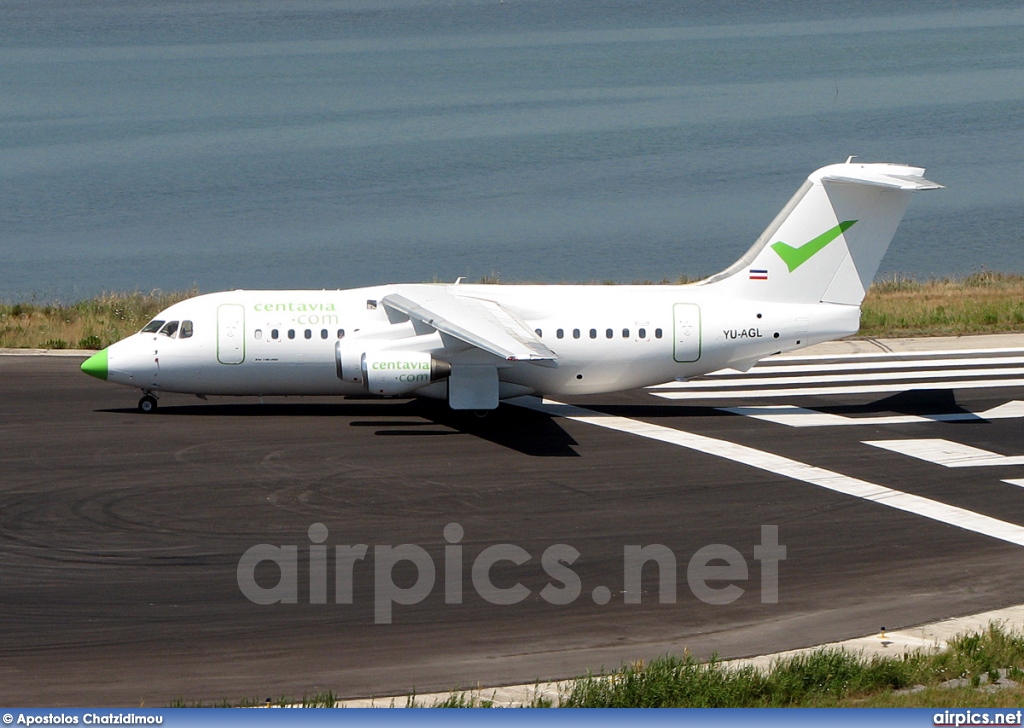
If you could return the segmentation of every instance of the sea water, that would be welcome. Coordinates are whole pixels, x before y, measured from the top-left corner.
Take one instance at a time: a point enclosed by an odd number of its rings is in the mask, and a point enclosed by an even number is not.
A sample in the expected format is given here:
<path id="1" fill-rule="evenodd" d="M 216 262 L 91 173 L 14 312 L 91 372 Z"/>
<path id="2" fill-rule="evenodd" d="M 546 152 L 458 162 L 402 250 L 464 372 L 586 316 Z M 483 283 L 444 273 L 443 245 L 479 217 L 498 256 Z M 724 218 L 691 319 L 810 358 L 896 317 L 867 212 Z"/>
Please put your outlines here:
<path id="1" fill-rule="evenodd" d="M 108 290 L 348 287 L 388 282 L 496 278 L 508 282 L 624 282 L 707 275 L 726 267 L 744 252 L 813 169 L 857 155 L 862 161 L 897 161 L 928 167 L 928 177 L 949 188 L 916 195 L 881 270 L 921 277 L 1024 268 L 1024 9 L 1018 0 L 973 2 L 640 0 L 288 0 L 8 0 L 0 6 L 0 299 L 74 300 Z"/>

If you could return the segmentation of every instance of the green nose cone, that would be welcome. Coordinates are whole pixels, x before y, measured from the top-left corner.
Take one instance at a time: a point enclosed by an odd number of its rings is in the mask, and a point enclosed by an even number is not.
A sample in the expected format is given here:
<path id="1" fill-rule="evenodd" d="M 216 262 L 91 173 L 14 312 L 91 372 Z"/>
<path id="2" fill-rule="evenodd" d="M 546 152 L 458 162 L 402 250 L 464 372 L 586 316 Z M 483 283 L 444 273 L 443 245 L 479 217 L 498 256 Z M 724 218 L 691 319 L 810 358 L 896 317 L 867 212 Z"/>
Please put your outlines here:
<path id="1" fill-rule="evenodd" d="M 108 356 L 107 349 L 103 349 L 92 356 L 82 363 L 81 369 L 84 373 L 102 380 L 106 380 L 108 376 Z"/>

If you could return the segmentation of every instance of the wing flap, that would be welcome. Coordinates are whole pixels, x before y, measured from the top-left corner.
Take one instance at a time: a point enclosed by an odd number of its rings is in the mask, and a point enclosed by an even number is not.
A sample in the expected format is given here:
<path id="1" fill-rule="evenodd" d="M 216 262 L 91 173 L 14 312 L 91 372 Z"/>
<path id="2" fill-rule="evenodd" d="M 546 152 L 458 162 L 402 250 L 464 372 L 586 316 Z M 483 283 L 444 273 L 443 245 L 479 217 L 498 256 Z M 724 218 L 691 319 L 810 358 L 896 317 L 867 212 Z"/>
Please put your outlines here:
<path id="1" fill-rule="evenodd" d="M 507 360 L 554 360 L 558 356 L 541 342 L 521 318 L 494 301 L 455 295 L 447 287 L 422 285 L 400 285 L 395 292 L 384 297 L 381 301 L 385 307 L 431 327 L 443 333 Z"/>

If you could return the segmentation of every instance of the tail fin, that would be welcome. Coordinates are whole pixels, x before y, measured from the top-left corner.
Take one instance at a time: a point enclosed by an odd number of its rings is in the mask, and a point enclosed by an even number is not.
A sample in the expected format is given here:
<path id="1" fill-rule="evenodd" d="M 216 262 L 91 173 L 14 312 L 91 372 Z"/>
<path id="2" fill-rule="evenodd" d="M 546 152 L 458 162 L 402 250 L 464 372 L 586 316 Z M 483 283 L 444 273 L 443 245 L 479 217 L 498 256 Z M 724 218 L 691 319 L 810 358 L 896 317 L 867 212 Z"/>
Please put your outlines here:
<path id="1" fill-rule="evenodd" d="M 913 191 L 942 188 L 922 177 L 925 169 L 893 164 L 862 164 L 850 162 L 823 167 L 812 174 L 745 255 L 728 269 L 699 283 L 710 285 L 729 297 L 792 303 L 824 302 L 857 305 L 861 303 L 902 218 Z"/>

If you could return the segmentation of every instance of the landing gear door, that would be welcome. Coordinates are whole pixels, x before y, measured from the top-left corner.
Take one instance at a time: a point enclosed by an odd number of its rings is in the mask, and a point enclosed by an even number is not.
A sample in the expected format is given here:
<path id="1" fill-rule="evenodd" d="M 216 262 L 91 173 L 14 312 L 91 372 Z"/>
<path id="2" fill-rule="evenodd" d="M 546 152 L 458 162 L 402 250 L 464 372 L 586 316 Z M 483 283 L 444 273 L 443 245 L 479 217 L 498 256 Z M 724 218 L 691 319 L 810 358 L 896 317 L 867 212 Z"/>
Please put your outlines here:
<path id="1" fill-rule="evenodd" d="M 681 363 L 698 361 L 701 354 L 701 318 L 699 306 L 695 304 L 683 303 L 676 303 L 674 307 L 674 360 Z"/>
<path id="2" fill-rule="evenodd" d="M 243 362 L 245 357 L 244 328 L 244 306 L 237 304 L 223 304 L 218 307 L 217 318 L 217 357 L 219 362 L 223 364 L 239 364 Z"/>
<path id="3" fill-rule="evenodd" d="M 449 406 L 454 410 L 475 410 L 484 411 L 496 409 L 499 403 L 499 382 L 496 367 L 489 365 L 463 365 L 453 364 L 448 383 Z"/>

